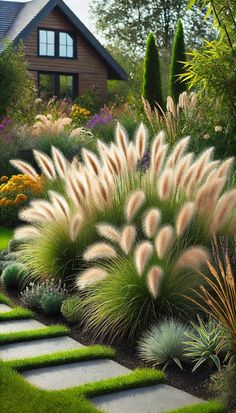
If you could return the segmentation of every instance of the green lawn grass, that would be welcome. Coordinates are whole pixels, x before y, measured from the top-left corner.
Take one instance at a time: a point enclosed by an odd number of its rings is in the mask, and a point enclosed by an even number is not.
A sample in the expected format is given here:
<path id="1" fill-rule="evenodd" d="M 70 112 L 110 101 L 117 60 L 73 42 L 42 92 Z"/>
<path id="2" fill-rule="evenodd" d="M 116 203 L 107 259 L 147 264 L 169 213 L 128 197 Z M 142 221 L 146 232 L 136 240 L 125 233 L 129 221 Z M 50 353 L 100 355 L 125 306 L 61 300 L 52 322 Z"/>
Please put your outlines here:
<path id="1" fill-rule="evenodd" d="M 20 307 L 16 307 L 6 312 L 0 313 L 0 321 L 14 320 L 23 319 L 28 319 L 33 318 L 34 315 L 33 312 L 25 308 Z"/>
<path id="2" fill-rule="evenodd" d="M 11 300 L 4 294 L 0 292 L 0 303 L 5 304 L 11 306 Z"/>
<path id="3" fill-rule="evenodd" d="M 46 338 L 64 336 L 68 334 L 69 330 L 65 326 L 61 325 L 55 325 L 53 326 L 49 326 L 41 329 L 25 331 L 14 332 L 10 333 L 0 334 L 0 344 L 8 344 L 18 342 L 27 341 Z"/>
<path id="4" fill-rule="evenodd" d="M 11 229 L 0 226 L 0 250 L 6 249 L 8 246 L 9 241 L 12 239 L 13 235 L 13 230 Z"/>
<path id="5" fill-rule="evenodd" d="M 64 390 L 56 391 L 45 391 L 32 386 L 21 376 L 3 362 L 0 362 L 0 400 L 1 412 L 6 413 L 43 413 L 47 412 L 60 413 L 98 413 L 102 411 L 95 407 L 87 398 L 87 397 L 117 390 L 124 390 L 133 387 L 138 387 L 150 384 L 163 382 L 165 375 L 163 372 L 150 369 L 137 370 L 127 375 L 109 379 L 96 383 L 86 384 L 82 386 Z"/>
<path id="6" fill-rule="evenodd" d="M 46 367 L 76 362 L 97 359 L 108 358 L 110 359 L 115 357 L 115 350 L 106 346 L 94 345 L 92 346 L 69 350 L 41 356 L 31 358 L 27 358 L 19 360 L 6 361 L 5 364 L 12 368 L 16 369 L 18 371 L 23 371 L 34 368 Z"/>

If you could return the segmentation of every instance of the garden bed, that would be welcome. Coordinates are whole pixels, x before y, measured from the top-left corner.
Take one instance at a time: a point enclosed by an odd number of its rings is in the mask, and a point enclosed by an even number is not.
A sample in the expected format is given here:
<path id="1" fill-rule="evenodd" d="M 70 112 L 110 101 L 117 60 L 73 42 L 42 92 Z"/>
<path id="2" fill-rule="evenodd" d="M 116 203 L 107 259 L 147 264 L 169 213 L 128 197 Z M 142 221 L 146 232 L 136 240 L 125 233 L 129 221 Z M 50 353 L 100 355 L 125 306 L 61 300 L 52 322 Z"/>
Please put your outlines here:
<path id="1" fill-rule="evenodd" d="M 209 380 L 211 372 L 204 366 L 200 367 L 196 372 L 192 373 L 191 366 L 184 366 L 184 370 L 182 372 L 179 368 L 172 365 L 166 369 L 167 378 L 166 379 L 166 383 L 200 398 L 206 400 L 211 398 L 211 394 L 209 390 Z M 69 336 L 84 345 L 91 345 L 96 344 L 105 345 L 109 345 L 109 341 L 94 338 L 91 334 L 85 332 L 82 325 L 70 326 L 62 316 L 50 317 L 45 316 L 42 312 L 36 312 L 34 316 L 35 319 L 47 325 L 61 324 L 65 324 L 70 330 Z M 151 364 L 142 362 L 138 357 L 135 349 L 126 342 L 124 342 L 117 345 L 113 343 L 112 347 L 116 350 L 116 354 L 114 360 L 126 367 L 132 370 L 139 368 L 152 367 Z M 0 286 L 0 292 L 3 292 L 9 296 L 12 302 L 16 305 L 23 305 L 16 291 L 13 290 L 6 292 L 2 286 Z"/>

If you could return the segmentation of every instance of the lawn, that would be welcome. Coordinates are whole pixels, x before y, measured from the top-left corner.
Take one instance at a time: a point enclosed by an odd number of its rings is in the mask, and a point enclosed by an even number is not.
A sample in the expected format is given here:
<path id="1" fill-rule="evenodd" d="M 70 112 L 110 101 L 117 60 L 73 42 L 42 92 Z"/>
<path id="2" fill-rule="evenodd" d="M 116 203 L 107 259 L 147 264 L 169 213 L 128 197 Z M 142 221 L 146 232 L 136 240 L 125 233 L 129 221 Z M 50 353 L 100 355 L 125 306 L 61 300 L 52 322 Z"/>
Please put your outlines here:
<path id="1" fill-rule="evenodd" d="M 13 235 L 13 230 L 11 229 L 0 226 L 0 250 L 5 250 L 3 249 L 7 248 L 8 244 L 11 239 Z"/>

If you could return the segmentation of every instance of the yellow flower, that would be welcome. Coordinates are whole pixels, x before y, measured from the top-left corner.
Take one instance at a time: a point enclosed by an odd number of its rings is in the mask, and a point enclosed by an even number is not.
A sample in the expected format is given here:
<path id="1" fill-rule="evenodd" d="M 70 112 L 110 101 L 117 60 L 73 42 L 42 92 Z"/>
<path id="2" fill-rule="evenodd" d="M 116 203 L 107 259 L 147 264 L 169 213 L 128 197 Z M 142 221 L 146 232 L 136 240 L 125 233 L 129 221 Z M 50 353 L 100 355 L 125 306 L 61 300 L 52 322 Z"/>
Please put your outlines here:
<path id="1" fill-rule="evenodd" d="M 6 182 L 8 179 L 8 177 L 6 176 L 2 176 L 0 179 L 1 182 Z"/>

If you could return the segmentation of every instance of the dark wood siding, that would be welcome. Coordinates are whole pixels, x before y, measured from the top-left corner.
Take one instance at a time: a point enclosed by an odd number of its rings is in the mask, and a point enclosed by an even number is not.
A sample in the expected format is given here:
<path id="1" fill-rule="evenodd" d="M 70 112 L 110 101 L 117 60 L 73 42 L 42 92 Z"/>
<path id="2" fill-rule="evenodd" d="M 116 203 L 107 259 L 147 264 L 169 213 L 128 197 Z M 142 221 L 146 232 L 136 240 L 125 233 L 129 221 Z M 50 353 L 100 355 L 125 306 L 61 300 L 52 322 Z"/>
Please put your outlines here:
<path id="1" fill-rule="evenodd" d="M 107 69 L 105 64 L 98 54 L 93 50 L 74 28 L 58 8 L 55 8 L 46 18 L 41 21 L 38 27 L 44 27 L 54 29 L 59 29 L 67 31 L 72 31 L 75 33 L 77 41 L 77 59 L 66 59 L 43 57 L 39 57 L 37 53 L 38 32 L 38 28 L 33 31 L 25 41 L 25 49 L 27 60 L 29 65 L 29 69 L 36 80 L 38 71 L 49 71 L 75 73 L 79 74 L 79 79 L 78 90 L 80 95 L 84 93 L 90 86 L 95 85 L 103 99 L 105 98 L 106 94 Z"/>

